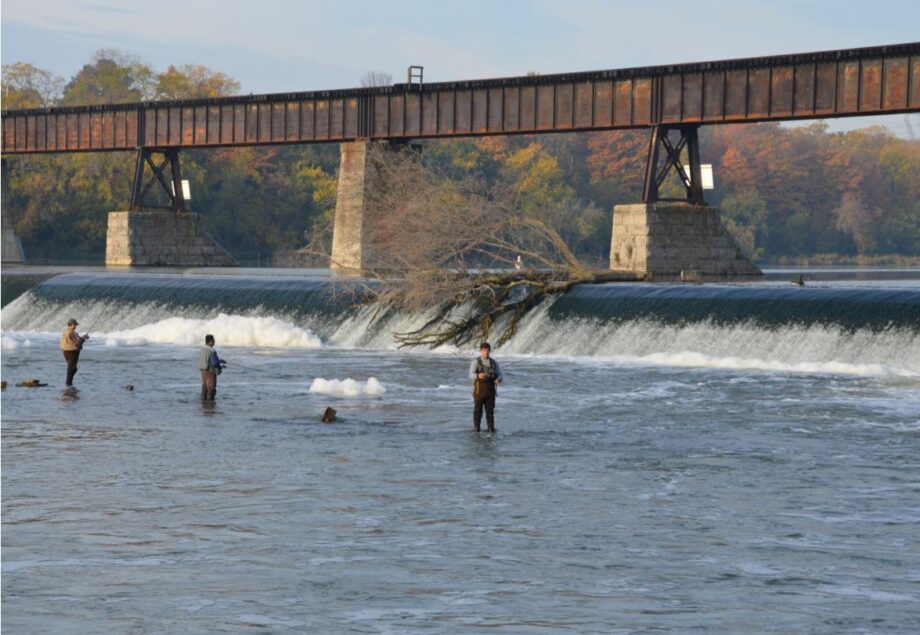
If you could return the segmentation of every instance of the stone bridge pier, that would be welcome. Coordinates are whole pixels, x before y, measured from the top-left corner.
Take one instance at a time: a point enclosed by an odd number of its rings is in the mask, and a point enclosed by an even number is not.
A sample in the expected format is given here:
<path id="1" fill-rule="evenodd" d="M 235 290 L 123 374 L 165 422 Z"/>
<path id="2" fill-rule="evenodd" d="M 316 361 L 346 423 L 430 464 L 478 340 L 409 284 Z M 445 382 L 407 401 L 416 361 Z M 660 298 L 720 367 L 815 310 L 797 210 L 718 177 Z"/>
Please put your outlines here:
<path id="1" fill-rule="evenodd" d="M 764 274 L 744 253 L 722 224 L 718 208 L 704 203 L 697 131 L 697 124 L 653 127 L 650 139 L 642 203 L 614 206 L 610 255 L 610 269 L 637 273 L 653 278 L 679 278 L 695 281 L 709 277 L 758 277 Z M 685 199 L 664 199 L 659 196 L 659 188 L 673 170 L 683 182 L 686 193 Z M 676 140 L 671 132 L 680 133 Z"/>
<path id="2" fill-rule="evenodd" d="M 341 275 L 357 276 L 372 265 L 373 256 L 370 238 L 371 229 L 367 211 L 367 199 L 369 192 L 375 181 L 373 160 L 368 151 L 371 142 L 365 139 L 340 144 L 340 158 L 330 268 Z"/>
<path id="3" fill-rule="evenodd" d="M 24 262 L 25 258 L 21 242 L 16 233 L 13 225 L 11 199 L 9 188 L 9 166 L 6 159 L 2 159 L 2 173 L 0 177 L 2 181 L 2 200 L 0 200 L 0 218 L 2 218 L 2 244 L 0 248 L 3 263 L 17 263 Z"/>
<path id="4" fill-rule="evenodd" d="M 141 148 L 138 152 L 130 210 L 109 212 L 106 243 L 106 266 L 185 266 L 190 267 L 237 266 L 235 259 L 202 229 L 199 215 L 189 211 L 181 177 L 178 149 Z M 150 204 L 152 189 L 168 200 L 168 206 Z"/>
<path id="5" fill-rule="evenodd" d="M 378 162 L 385 159 L 386 153 L 409 149 L 420 151 L 419 147 L 411 145 L 403 141 L 386 141 L 363 139 L 340 144 L 340 159 L 330 267 L 337 274 L 347 276 L 359 276 L 371 269 L 381 266 L 374 245 L 374 221 L 367 206 L 375 191 L 386 186 L 378 175 Z"/>

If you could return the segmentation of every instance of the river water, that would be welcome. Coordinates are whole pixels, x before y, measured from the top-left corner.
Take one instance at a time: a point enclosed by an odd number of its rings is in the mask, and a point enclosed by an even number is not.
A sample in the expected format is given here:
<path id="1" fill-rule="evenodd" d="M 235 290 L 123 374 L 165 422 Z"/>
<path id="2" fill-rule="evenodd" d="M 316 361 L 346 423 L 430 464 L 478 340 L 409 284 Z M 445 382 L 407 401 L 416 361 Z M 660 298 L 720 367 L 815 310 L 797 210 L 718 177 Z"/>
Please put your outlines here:
<path id="1" fill-rule="evenodd" d="M 2 375 L 11 384 L 2 394 L 2 623 L 10 633 L 338 632 L 677 633 L 917 633 L 920 622 L 920 276 L 819 278 L 801 290 L 780 280 L 741 285 L 610 285 L 581 289 L 533 311 L 511 343 L 494 351 L 507 377 L 497 404 L 497 435 L 471 433 L 470 350 L 398 351 L 390 334 L 418 323 L 421 316 L 391 316 L 372 326 L 367 311 L 350 309 L 325 277 L 237 271 L 231 275 L 78 273 L 24 281 L 4 269 L 4 287 L 25 291 L 2 308 Z M 71 315 L 92 331 L 76 379 L 77 391 L 66 392 L 57 334 Z M 198 400 L 197 348 L 209 331 L 228 364 L 212 406 Z M 15 381 L 35 377 L 51 384 L 43 388 L 15 388 Z M 327 405 L 338 410 L 338 423 L 318 422 Z"/>

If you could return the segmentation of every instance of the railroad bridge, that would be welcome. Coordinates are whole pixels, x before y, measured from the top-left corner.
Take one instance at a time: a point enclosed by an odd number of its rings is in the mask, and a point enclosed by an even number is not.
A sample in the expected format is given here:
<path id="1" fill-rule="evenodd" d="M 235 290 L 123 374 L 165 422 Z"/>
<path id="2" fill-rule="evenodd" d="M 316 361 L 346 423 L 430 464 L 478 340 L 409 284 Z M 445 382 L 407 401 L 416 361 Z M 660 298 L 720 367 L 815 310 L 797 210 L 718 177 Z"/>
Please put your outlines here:
<path id="1" fill-rule="evenodd" d="M 642 201 L 615 207 L 610 267 L 655 275 L 673 275 L 688 269 L 706 274 L 751 275 L 760 271 L 742 256 L 721 226 L 718 211 L 704 202 L 698 140 L 698 127 L 705 125 L 920 112 L 920 42 L 895 45 L 661 66 L 425 84 L 411 70 L 408 83 L 380 87 L 183 100 L 3 111 L 2 116 L 3 155 L 74 152 L 133 151 L 137 154 L 134 186 L 128 211 L 110 213 L 107 264 L 224 264 L 229 256 L 200 233 L 195 215 L 189 212 L 181 183 L 180 150 L 191 148 L 320 143 L 342 144 L 332 261 L 333 269 L 355 273 L 367 266 L 365 196 L 370 170 L 366 150 L 368 142 L 404 142 L 417 139 L 649 128 L 650 134 Z M 679 200 L 663 200 L 658 188 L 672 170 L 684 182 L 685 196 Z M 157 212 L 147 203 L 152 187 L 165 193 L 170 206 Z"/>

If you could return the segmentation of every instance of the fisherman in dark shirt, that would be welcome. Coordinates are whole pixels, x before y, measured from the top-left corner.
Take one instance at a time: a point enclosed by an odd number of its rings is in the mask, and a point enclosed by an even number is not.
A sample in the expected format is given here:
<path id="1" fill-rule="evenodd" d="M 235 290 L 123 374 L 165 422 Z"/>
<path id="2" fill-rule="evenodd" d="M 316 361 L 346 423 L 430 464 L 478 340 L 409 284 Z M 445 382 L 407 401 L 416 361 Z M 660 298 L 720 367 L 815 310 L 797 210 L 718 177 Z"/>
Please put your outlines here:
<path id="1" fill-rule="evenodd" d="M 469 372 L 469 379 L 473 381 L 474 415 L 474 431 L 480 432 L 483 409 L 485 411 L 489 433 L 495 433 L 494 412 L 496 393 L 496 386 L 502 383 L 503 375 L 499 365 L 490 355 L 492 346 L 487 342 L 483 342 L 480 347 L 480 356 L 472 361 Z"/>

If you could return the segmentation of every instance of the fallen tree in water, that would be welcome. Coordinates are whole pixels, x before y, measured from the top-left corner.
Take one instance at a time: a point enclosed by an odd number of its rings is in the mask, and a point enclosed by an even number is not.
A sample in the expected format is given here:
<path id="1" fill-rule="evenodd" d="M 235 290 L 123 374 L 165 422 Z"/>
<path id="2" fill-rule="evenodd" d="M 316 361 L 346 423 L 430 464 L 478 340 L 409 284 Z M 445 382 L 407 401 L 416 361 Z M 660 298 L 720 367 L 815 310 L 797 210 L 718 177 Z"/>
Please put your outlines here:
<path id="1" fill-rule="evenodd" d="M 420 328 L 393 335 L 399 346 L 425 346 L 433 348 L 446 344 L 461 346 L 475 340 L 484 341 L 494 336 L 496 345 L 502 345 L 515 335 L 519 322 L 527 312 L 548 297 L 563 293 L 577 285 L 637 279 L 612 272 L 586 272 L 579 275 L 561 275 L 557 272 L 530 272 L 492 273 L 466 276 L 453 282 L 460 288 L 454 297 L 442 302 Z M 403 309 L 402 299 L 398 291 L 390 305 Z"/>
<path id="2" fill-rule="evenodd" d="M 494 337 L 498 346 L 514 336 L 521 318 L 544 299 L 564 292 L 576 285 L 621 280 L 636 280 L 634 275 L 606 271 L 582 262 L 548 219 L 563 217 L 575 223 L 580 208 L 577 202 L 565 201 L 566 210 L 550 210 L 542 217 L 525 209 L 519 188 L 505 180 L 490 188 L 478 176 L 448 174 L 411 149 L 393 150 L 381 145 L 368 149 L 372 174 L 367 191 L 365 218 L 368 253 L 366 275 L 374 282 L 363 287 L 362 300 L 376 305 L 378 319 L 393 311 L 419 313 L 429 316 L 418 329 L 392 334 L 400 346 L 464 345 L 474 340 Z"/>

